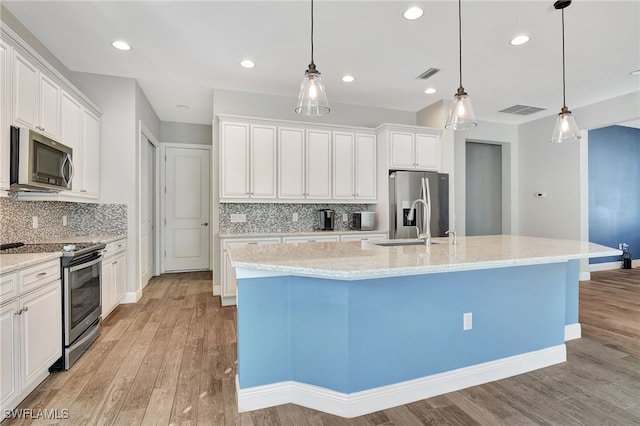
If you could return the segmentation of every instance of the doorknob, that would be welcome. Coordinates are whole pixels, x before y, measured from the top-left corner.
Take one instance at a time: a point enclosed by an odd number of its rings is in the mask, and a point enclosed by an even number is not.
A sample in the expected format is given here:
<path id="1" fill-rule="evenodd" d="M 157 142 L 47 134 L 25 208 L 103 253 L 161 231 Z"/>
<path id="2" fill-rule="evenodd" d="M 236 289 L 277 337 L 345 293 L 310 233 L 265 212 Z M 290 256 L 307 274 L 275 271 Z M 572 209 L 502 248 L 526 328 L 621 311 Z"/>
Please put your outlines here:
<path id="1" fill-rule="evenodd" d="M 204 222 L 206 223 L 201 223 L 202 226 L 208 226 L 208 222 Z"/>

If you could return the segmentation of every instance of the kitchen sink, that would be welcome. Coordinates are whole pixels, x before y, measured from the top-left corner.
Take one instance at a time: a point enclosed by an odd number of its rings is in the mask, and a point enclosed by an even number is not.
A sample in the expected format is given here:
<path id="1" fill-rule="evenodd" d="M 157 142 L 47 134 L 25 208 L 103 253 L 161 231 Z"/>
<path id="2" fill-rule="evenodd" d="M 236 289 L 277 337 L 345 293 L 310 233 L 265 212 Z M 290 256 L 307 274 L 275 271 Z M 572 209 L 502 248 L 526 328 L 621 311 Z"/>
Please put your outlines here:
<path id="1" fill-rule="evenodd" d="M 395 240 L 378 240 L 370 241 L 370 243 L 376 245 L 389 247 L 400 246 L 425 245 L 425 241 L 420 239 L 399 239 Z M 439 244 L 432 240 L 431 244 Z"/>

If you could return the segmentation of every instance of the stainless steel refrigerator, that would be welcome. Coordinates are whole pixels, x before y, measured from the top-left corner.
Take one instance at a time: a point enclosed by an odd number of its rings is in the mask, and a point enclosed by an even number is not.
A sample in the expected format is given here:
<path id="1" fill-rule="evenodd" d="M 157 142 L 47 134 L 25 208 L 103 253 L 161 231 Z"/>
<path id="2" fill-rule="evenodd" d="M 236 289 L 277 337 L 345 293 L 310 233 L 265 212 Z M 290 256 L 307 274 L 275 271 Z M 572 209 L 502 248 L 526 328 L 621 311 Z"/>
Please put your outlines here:
<path id="1" fill-rule="evenodd" d="M 407 219 L 413 201 L 424 197 L 426 199 L 425 191 L 423 191 L 422 178 L 428 179 L 428 183 L 431 202 L 431 237 L 444 237 L 446 232 L 449 228 L 449 175 L 435 172 L 405 171 L 392 171 L 389 175 L 389 214 L 390 222 L 389 230 L 391 239 L 416 238 L 416 226 L 419 226 L 421 233 L 424 229 L 423 224 L 426 220 L 423 210 L 423 205 L 418 202 L 412 222 Z"/>

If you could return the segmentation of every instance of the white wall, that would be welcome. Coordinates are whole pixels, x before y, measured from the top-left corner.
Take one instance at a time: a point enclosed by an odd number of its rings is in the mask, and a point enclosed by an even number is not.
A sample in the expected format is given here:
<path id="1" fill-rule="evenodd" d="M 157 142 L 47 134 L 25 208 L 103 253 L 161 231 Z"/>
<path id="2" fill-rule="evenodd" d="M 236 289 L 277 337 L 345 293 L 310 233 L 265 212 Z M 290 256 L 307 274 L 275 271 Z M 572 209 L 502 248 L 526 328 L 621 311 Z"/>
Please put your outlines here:
<path id="1" fill-rule="evenodd" d="M 212 145 L 212 125 L 204 125 L 187 123 L 169 122 L 162 121 L 160 124 L 160 141 L 168 143 L 199 144 L 206 145 Z"/>
<path id="2" fill-rule="evenodd" d="M 636 119 L 640 116 L 640 91 L 583 107 L 574 109 L 573 113 L 579 128 L 583 131 L 583 138 L 579 144 L 550 144 L 549 139 L 557 116 L 550 116 L 519 126 L 520 194 L 520 233 L 524 235 L 571 239 L 576 240 L 588 238 L 588 198 L 587 130 Z M 545 198 L 534 198 L 535 192 L 543 192 L 547 194 Z"/>

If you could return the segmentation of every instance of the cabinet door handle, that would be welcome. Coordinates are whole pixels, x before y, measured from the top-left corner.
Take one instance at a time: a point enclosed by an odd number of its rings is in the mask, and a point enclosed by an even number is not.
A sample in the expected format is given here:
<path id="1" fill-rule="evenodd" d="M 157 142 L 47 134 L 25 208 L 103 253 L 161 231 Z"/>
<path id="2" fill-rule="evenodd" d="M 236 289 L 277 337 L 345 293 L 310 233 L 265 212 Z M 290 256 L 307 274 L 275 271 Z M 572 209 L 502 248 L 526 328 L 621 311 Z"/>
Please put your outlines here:
<path id="1" fill-rule="evenodd" d="M 202 226 L 208 226 L 208 222 L 204 222 L 206 223 L 201 223 Z"/>
<path id="2" fill-rule="evenodd" d="M 28 311 L 28 306 L 25 306 L 22 310 L 22 312 L 24 312 Z"/>
<path id="3" fill-rule="evenodd" d="M 36 277 L 42 277 L 48 274 L 46 273 L 48 272 L 41 272 L 37 274 Z"/>
<path id="4" fill-rule="evenodd" d="M 18 316 L 22 314 L 23 310 L 24 309 L 21 309 L 17 311 L 13 314 L 17 316 Z"/>

